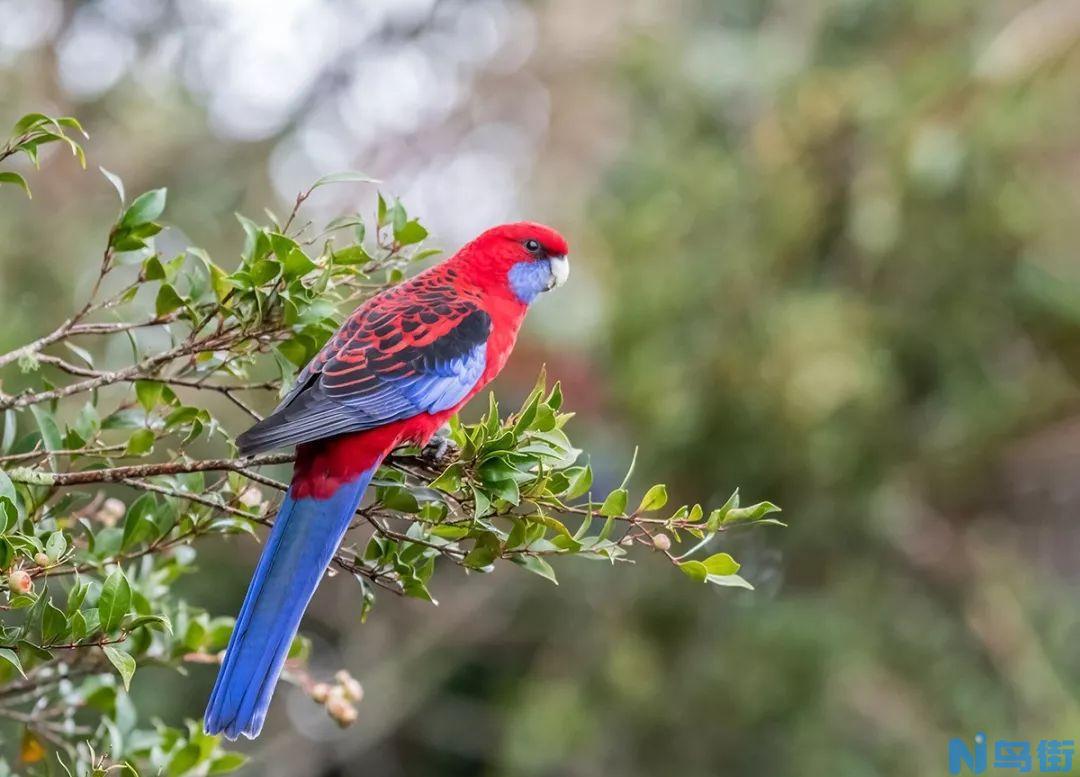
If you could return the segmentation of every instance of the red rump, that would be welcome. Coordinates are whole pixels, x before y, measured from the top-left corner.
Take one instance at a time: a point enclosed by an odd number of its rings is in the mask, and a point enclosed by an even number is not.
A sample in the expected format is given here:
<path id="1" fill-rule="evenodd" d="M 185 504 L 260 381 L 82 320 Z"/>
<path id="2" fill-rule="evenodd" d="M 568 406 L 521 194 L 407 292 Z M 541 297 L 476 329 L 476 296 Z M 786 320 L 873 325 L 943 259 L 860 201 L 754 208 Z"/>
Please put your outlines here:
<path id="1" fill-rule="evenodd" d="M 368 431 L 318 441 L 298 446 L 292 484 L 292 494 L 295 499 L 307 498 L 328 499 L 344 484 L 353 481 L 362 473 L 379 464 L 388 452 L 404 442 L 425 443 L 449 417 L 449 412 L 436 415 L 425 414 Z"/>

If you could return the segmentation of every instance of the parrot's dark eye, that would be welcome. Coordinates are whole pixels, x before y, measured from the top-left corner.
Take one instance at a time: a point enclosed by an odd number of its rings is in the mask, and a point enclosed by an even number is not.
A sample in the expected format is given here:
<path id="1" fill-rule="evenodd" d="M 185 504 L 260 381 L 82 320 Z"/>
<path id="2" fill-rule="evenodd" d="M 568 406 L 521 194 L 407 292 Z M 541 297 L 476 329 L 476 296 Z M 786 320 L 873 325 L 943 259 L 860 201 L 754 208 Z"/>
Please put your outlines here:
<path id="1" fill-rule="evenodd" d="M 524 244 L 525 248 L 531 253 L 535 254 L 540 252 L 541 248 L 540 244 L 537 240 L 533 239 L 527 239 Z"/>

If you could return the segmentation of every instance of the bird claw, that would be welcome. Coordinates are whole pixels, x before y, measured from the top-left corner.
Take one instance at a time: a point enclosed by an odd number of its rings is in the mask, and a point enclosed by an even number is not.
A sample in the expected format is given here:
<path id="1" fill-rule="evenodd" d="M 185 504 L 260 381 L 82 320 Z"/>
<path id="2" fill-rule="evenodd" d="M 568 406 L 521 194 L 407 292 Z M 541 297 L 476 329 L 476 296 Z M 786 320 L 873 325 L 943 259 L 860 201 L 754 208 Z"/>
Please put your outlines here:
<path id="1" fill-rule="evenodd" d="M 448 436 L 436 434 L 428 442 L 421 451 L 421 458 L 435 465 L 446 464 L 456 457 L 459 451 L 457 444 L 452 441 Z"/>

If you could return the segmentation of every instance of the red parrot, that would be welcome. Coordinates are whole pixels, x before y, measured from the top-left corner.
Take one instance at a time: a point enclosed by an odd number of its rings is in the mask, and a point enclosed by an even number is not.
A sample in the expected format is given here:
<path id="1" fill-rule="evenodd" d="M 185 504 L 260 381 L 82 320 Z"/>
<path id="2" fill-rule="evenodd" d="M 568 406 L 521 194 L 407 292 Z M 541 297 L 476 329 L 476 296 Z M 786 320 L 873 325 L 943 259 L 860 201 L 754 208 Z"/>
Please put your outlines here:
<path id="1" fill-rule="evenodd" d="M 364 302 L 305 368 L 275 411 L 236 439 L 243 455 L 297 445 L 293 478 L 247 591 L 205 713 L 205 731 L 233 739 L 242 734 L 252 739 L 259 734 L 285 659 L 305 609 L 345 533 L 372 476 L 388 453 L 401 443 L 425 444 L 447 419 L 499 374 L 509 357 L 528 307 L 540 294 L 564 283 L 569 273 L 567 242 L 553 228 L 525 221 L 492 228 L 461 248 L 453 257 Z"/>

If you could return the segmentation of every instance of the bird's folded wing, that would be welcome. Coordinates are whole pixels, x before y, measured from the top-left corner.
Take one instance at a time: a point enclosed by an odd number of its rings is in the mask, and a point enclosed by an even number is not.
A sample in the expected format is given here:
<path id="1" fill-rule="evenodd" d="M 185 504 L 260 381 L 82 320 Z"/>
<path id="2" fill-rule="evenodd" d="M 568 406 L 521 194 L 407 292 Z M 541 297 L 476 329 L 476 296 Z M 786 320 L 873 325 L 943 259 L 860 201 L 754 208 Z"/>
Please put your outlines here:
<path id="1" fill-rule="evenodd" d="M 412 304 L 402 304 L 386 309 L 378 307 L 358 311 L 301 373 L 296 384 L 275 412 L 237 438 L 242 452 L 248 454 L 372 428 L 423 413 L 433 413 L 452 408 L 466 398 L 484 372 L 491 319 L 473 300 L 435 298 Z"/>

